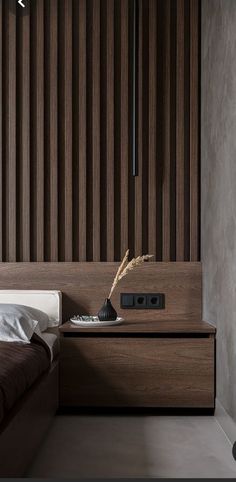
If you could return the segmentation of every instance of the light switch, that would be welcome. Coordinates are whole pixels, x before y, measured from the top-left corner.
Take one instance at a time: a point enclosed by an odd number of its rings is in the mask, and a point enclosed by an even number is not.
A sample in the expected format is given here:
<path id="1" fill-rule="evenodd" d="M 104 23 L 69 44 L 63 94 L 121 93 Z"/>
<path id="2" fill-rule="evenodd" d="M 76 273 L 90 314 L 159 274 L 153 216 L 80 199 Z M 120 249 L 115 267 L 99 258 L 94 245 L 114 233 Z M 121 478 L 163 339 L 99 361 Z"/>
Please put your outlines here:
<path id="1" fill-rule="evenodd" d="M 134 296 L 131 294 L 127 294 L 123 293 L 121 296 L 121 307 L 124 308 L 128 308 L 133 307 L 134 303 Z"/>

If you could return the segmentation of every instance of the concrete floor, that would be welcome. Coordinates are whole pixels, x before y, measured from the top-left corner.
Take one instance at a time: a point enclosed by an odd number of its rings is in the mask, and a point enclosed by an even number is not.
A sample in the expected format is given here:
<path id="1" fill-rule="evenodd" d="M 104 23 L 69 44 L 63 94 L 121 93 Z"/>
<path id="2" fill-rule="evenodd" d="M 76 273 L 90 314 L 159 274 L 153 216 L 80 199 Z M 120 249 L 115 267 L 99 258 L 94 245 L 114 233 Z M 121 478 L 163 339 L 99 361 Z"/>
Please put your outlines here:
<path id="1" fill-rule="evenodd" d="M 220 426 L 214 417 L 206 416 L 120 416 L 57 415 L 42 446 L 27 475 L 29 477 L 70 478 L 87 477 L 159 477 L 188 478 L 201 477 L 236 478 L 236 463 L 232 456 L 232 448 L 230 443 Z"/>

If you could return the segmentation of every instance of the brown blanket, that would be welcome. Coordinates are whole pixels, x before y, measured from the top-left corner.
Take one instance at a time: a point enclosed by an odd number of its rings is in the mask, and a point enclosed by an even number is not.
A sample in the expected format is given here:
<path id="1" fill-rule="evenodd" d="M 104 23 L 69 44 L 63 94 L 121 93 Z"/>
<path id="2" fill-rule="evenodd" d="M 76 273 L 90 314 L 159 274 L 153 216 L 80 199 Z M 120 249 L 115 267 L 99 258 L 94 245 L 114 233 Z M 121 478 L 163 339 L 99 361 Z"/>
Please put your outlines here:
<path id="1" fill-rule="evenodd" d="M 49 354 L 43 345 L 36 341 L 29 344 L 24 344 L 16 342 L 6 342 L 0 341 L 0 424 L 6 414 L 20 398 L 44 372 L 48 370 L 50 366 L 50 361 Z"/>

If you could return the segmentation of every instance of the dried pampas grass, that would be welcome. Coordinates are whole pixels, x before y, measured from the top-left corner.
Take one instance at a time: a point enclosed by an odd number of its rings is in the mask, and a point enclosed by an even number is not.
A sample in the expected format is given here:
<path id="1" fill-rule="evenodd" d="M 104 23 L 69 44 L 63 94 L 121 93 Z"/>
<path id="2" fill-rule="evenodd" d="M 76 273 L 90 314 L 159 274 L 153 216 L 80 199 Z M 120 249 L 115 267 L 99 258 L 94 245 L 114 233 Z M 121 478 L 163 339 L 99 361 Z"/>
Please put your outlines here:
<path id="1" fill-rule="evenodd" d="M 123 259 L 119 267 L 113 282 L 108 298 L 110 299 L 115 288 L 120 280 L 125 276 L 132 270 L 143 263 L 143 262 L 148 260 L 154 256 L 152 255 L 144 255 L 134 258 L 129 262 L 128 263 L 129 250 L 127 250 Z"/>

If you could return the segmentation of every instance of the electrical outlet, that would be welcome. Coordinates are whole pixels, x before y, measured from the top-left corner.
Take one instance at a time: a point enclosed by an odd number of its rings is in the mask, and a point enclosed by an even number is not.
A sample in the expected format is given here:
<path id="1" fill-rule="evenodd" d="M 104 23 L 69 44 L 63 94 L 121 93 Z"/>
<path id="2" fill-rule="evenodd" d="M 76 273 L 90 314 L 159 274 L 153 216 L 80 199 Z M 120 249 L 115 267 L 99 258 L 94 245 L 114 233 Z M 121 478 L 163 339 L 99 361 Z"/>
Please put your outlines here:
<path id="1" fill-rule="evenodd" d="M 157 293 L 147 294 L 147 308 L 150 309 L 164 309 L 165 307 L 165 295 L 163 294 Z"/>
<path id="2" fill-rule="evenodd" d="M 126 309 L 165 309 L 165 295 L 158 293 L 121 293 L 120 298 L 120 302 L 121 308 Z"/>
<path id="3" fill-rule="evenodd" d="M 147 305 L 147 296 L 144 294 L 136 294 L 138 295 L 134 295 L 134 308 L 138 309 L 143 308 L 145 308 Z"/>

